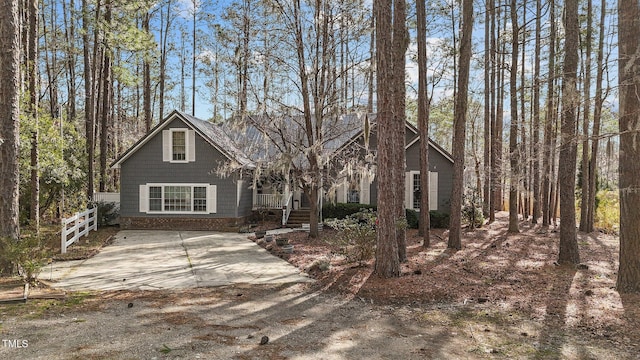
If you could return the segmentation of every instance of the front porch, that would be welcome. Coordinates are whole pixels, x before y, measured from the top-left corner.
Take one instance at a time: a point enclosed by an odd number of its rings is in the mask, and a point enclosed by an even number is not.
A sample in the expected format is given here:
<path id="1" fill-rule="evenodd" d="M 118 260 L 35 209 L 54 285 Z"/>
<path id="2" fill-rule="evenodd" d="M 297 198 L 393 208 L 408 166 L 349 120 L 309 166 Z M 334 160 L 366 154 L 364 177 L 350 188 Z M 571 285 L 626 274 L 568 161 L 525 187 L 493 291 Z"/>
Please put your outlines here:
<path id="1" fill-rule="evenodd" d="M 255 211 L 282 210 L 282 218 L 281 222 L 282 226 L 286 226 L 293 207 L 293 193 L 287 193 L 283 194 L 275 193 L 271 194 L 257 193 L 254 188 L 253 201 L 253 210 Z"/>
<path id="2" fill-rule="evenodd" d="M 274 211 L 272 212 L 282 211 L 282 226 L 295 227 L 299 227 L 303 224 L 309 222 L 310 210 L 305 197 L 301 191 L 294 191 L 287 194 L 278 194 L 280 193 L 267 194 L 254 192 L 253 201 L 253 210 L 256 211 Z"/>

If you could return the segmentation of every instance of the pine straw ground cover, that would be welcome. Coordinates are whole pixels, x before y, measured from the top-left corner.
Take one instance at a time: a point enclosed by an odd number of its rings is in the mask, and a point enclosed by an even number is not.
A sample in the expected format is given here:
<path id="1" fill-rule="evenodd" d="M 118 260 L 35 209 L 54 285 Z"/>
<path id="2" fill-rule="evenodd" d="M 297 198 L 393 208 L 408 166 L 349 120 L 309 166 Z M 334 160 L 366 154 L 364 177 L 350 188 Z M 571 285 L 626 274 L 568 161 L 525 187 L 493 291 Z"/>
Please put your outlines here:
<path id="1" fill-rule="evenodd" d="M 408 262 L 402 264 L 401 277 L 392 279 L 383 279 L 373 275 L 373 259 L 364 267 L 346 263 L 326 239 L 336 235 L 332 230 L 323 231 L 319 239 L 309 239 L 307 233 L 288 234 L 289 242 L 295 246 L 294 254 L 284 254 L 274 245 L 269 250 L 305 271 L 319 281 L 312 288 L 343 294 L 375 304 L 398 306 L 408 305 L 445 307 L 472 304 L 488 304 L 496 313 L 487 317 L 497 316 L 508 322 L 523 317 L 540 325 L 536 341 L 546 342 L 553 348 L 565 334 L 578 334 L 586 340 L 610 342 L 610 347 L 625 348 L 640 357 L 640 295 L 621 295 L 615 290 L 618 262 L 619 240 L 617 236 L 599 232 L 578 234 L 581 262 L 578 266 L 560 265 L 556 262 L 559 243 L 559 235 L 556 228 L 520 222 L 520 234 L 507 233 L 508 214 L 503 212 L 496 216 L 496 222 L 463 234 L 463 249 L 457 252 L 447 249 L 447 230 L 431 229 L 431 246 L 425 249 L 416 230 L 408 230 L 407 235 Z M 323 271 L 318 265 L 319 259 L 332 265 Z M 521 336 L 530 336 L 532 332 L 523 329 Z M 496 326 L 502 322 L 494 319 Z M 479 314 L 466 314 L 473 317 Z"/>
<path id="2" fill-rule="evenodd" d="M 36 300 L 25 304 L 0 306 L 0 333 L 1 337 L 29 339 L 29 347 L 24 349 L 0 348 L 0 358 L 87 359 L 173 358 L 242 359 L 632 359 L 637 359 L 640 352 L 640 296 L 619 296 L 615 289 L 618 247 L 618 237 L 597 233 L 579 235 L 582 266 L 560 266 L 556 264 L 558 241 L 558 232 L 522 222 L 520 234 L 506 234 L 506 214 L 499 214 L 497 222 L 475 231 L 464 233 L 462 251 L 451 252 L 446 249 L 447 232 L 442 230 L 432 232 L 432 246 L 423 250 L 414 230 L 407 233 L 408 260 L 402 267 L 402 276 L 394 279 L 380 279 L 373 275 L 373 260 L 361 267 L 347 262 L 327 240 L 340 234 L 326 229 L 320 239 L 309 240 L 304 232 L 286 234 L 295 251 L 288 255 L 279 247 L 256 241 L 317 279 L 316 283 L 264 285 L 240 284 L 221 287 L 174 290 L 71 293 L 63 300 Z M 269 343 L 260 345 L 266 335 Z"/>

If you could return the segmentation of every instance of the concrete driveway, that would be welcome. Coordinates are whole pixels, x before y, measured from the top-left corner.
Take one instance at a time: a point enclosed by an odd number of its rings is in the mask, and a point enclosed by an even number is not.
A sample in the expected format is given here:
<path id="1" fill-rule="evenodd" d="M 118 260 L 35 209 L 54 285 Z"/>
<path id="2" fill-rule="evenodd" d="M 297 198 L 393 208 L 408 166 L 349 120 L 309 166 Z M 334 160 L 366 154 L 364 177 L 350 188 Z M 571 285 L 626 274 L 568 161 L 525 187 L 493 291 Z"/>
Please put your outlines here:
<path id="1" fill-rule="evenodd" d="M 224 233 L 197 231 L 161 231 L 125 230 L 118 233 L 113 244 L 103 248 L 96 256 L 85 260 L 58 262 L 44 268 L 40 276 L 41 279 L 53 281 L 55 287 L 72 290 L 111 290 L 134 289 L 144 290 L 189 288 L 218 286 L 236 283 L 251 283 L 255 284 L 274 283 L 307 282 L 312 280 L 289 263 L 271 254 L 247 238 L 247 234 Z"/>

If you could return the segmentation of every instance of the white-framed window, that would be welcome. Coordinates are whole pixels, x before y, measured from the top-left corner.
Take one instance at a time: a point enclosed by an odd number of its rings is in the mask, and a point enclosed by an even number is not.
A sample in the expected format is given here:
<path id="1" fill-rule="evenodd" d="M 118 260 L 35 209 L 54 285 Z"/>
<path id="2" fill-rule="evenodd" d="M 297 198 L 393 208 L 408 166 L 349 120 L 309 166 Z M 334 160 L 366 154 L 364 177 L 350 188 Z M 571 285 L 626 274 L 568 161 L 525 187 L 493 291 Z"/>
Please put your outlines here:
<path id="1" fill-rule="evenodd" d="M 149 201 L 149 205 L 148 210 L 151 211 L 162 211 L 163 207 L 162 186 L 148 186 Z"/>
<path id="2" fill-rule="evenodd" d="M 186 131 L 172 131 L 171 134 L 172 138 L 171 145 L 171 151 L 172 149 L 171 157 L 172 161 L 186 161 Z"/>
<path id="3" fill-rule="evenodd" d="M 162 132 L 163 145 L 163 161 L 174 163 L 186 163 L 195 161 L 195 132 L 196 131 L 184 128 L 171 128 Z"/>
<path id="4" fill-rule="evenodd" d="M 412 209 L 419 210 L 420 210 L 421 201 L 420 180 L 420 173 L 412 173 L 413 177 L 413 184 L 412 188 L 413 196 L 412 195 L 413 200 Z"/>
<path id="5" fill-rule="evenodd" d="M 420 171 L 411 171 L 406 173 L 405 192 L 405 200 L 407 208 L 420 211 L 421 197 L 422 192 L 420 188 Z M 438 210 L 438 172 L 429 172 L 429 210 Z"/>
<path id="6" fill-rule="evenodd" d="M 140 186 L 139 197 L 139 211 L 143 213 L 176 214 L 216 213 L 216 204 L 217 190 L 216 185 L 204 184 L 145 184 Z"/>
<path id="7" fill-rule="evenodd" d="M 347 203 L 360 203 L 360 191 L 357 189 L 349 189 L 347 195 Z"/>

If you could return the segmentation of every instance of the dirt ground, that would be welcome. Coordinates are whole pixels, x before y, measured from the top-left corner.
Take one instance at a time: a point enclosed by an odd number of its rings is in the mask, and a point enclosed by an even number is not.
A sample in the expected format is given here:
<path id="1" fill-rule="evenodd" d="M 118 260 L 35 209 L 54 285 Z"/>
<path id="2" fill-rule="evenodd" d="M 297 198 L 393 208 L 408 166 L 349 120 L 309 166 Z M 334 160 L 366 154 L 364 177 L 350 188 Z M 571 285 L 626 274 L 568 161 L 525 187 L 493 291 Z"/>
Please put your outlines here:
<path id="1" fill-rule="evenodd" d="M 520 234 L 506 234 L 506 217 L 502 213 L 496 223 L 463 235 L 463 250 L 456 252 L 446 250 L 447 231 L 433 231 L 431 247 L 423 249 L 415 231 L 408 231 L 407 238 L 409 261 L 404 265 L 401 278 L 381 279 L 372 275 L 372 261 L 366 266 L 347 264 L 324 239 L 310 241 L 305 233 L 289 234 L 295 250 L 292 254 L 283 254 L 277 246 L 272 252 L 311 274 L 318 281 L 314 283 L 259 286 L 240 285 L 179 291 L 67 293 L 63 299 L 30 300 L 26 304 L 0 304 L 0 358 L 5 359 L 433 359 L 638 359 L 640 352 L 640 296 L 619 296 L 614 287 L 617 273 L 618 237 L 599 233 L 579 234 L 579 244 L 582 263 L 579 267 L 557 265 L 558 234 L 552 228 L 546 229 L 523 222 Z M 325 239 L 336 234 L 326 229 L 323 233 Z M 332 264 L 328 269 L 317 265 L 322 262 Z"/>

